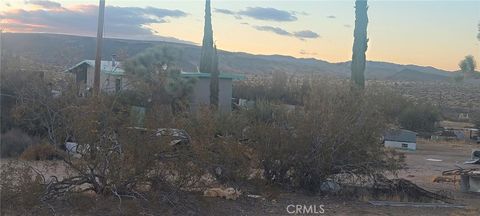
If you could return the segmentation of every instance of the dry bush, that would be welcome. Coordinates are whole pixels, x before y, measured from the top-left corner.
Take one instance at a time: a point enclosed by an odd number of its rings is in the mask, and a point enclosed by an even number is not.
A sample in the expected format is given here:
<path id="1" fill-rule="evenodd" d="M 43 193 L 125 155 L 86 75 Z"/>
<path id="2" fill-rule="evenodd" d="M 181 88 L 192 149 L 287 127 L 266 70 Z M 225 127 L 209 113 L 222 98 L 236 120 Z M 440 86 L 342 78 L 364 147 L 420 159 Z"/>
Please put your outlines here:
<path id="1" fill-rule="evenodd" d="M 355 177 L 373 179 L 387 171 L 394 171 L 401 167 L 399 156 L 386 151 L 380 143 L 380 138 L 385 126 L 384 116 L 380 108 L 375 102 L 375 96 L 365 92 L 361 92 L 350 88 L 348 84 L 332 84 L 322 82 L 311 93 L 305 108 L 287 112 L 285 110 L 272 108 L 273 112 L 270 119 L 257 119 L 250 131 L 251 145 L 258 150 L 267 180 L 273 183 L 282 185 L 288 188 L 301 188 L 309 191 L 316 192 L 320 189 L 321 184 L 328 179 L 340 180 L 334 177 L 339 174 Z"/>
<path id="2" fill-rule="evenodd" d="M 48 204 L 42 201 L 42 196 L 45 190 L 45 186 L 43 176 L 36 172 L 32 167 L 22 164 L 10 162 L 3 164 L 2 163 L 0 177 L 0 194 L 1 192 L 0 200 L 2 205 L 1 212 L 2 215 L 14 214 L 31 215 L 41 214 L 39 213 L 49 213 Z"/>
<path id="3" fill-rule="evenodd" d="M 89 98 L 80 98 L 76 96 L 75 89 L 66 89 L 61 96 L 54 97 L 49 91 L 46 83 L 40 82 L 33 85 L 26 85 L 18 90 L 17 105 L 14 113 L 17 120 L 29 131 L 38 131 L 51 145 L 36 145 L 24 153 L 23 158 L 28 159 L 47 159 L 51 157 L 55 146 L 62 147 L 67 140 L 77 143 L 77 157 L 69 154 L 62 155 L 70 176 L 63 178 L 54 177 L 43 183 L 43 186 L 49 185 L 41 196 L 42 200 L 56 200 L 60 198 L 64 199 L 67 194 L 88 191 L 118 200 L 131 199 L 138 199 L 145 200 L 147 191 L 162 191 L 166 188 L 184 189 L 196 184 L 208 170 L 204 160 L 198 160 L 199 154 L 189 146 L 170 145 L 171 137 L 165 137 L 157 135 L 156 128 L 176 128 L 183 122 L 188 122 L 184 115 L 175 116 L 172 112 L 173 108 L 169 103 L 165 106 L 161 103 L 149 104 L 145 128 L 135 128 L 138 119 L 130 112 L 130 105 L 128 100 L 122 100 L 120 95 L 105 95 Z"/>
<path id="4" fill-rule="evenodd" d="M 296 105 L 300 105 L 304 103 L 307 95 L 313 85 L 308 77 L 288 76 L 288 74 L 279 71 L 278 73 L 274 73 L 271 79 L 250 80 L 235 82 L 233 88 L 233 97 L 238 98 L 242 98 L 251 100 L 264 99 L 272 101 L 279 101 L 283 103 Z"/>
<path id="5" fill-rule="evenodd" d="M 22 152 L 30 146 L 36 143 L 38 140 L 30 136 L 19 129 L 12 129 L 1 135 L 0 147 L 1 151 L 1 156 L 2 158 L 11 157 L 16 157 L 22 154 Z"/>
<path id="6" fill-rule="evenodd" d="M 208 109 L 204 109 L 186 119 L 187 125 L 183 126 L 192 138 L 192 149 L 195 155 L 195 163 L 199 165 L 204 172 L 208 172 L 215 176 L 218 181 L 225 183 L 239 183 L 247 178 L 251 167 L 255 162 L 256 156 L 252 149 L 241 142 L 243 136 L 242 129 L 249 123 L 239 113 L 235 113 L 226 114 L 216 113 Z"/>
<path id="7" fill-rule="evenodd" d="M 20 155 L 20 159 L 25 160 L 47 160 L 62 159 L 64 156 L 64 152 L 62 152 L 51 145 L 46 143 L 42 144 L 31 145 Z"/>

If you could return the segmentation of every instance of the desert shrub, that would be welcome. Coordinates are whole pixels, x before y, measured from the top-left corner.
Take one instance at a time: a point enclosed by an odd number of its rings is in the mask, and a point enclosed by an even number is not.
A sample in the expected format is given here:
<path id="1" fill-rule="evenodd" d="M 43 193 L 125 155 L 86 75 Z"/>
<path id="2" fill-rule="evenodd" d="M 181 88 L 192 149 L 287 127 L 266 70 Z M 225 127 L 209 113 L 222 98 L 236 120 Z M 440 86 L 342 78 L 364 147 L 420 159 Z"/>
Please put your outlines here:
<path id="1" fill-rule="evenodd" d="M 9 130 L 13 128 L 20 127 L 12 114 L 13 109 L 17 102 L 17 97 L 23 89 L 33 84 L 34 85 L 41 83 L 42 81 L 40 78 L 39 73 L 28 71 L 18 71 L 19 66 L 24 62 L 20 60 L 16 61 L 10 57 L 4 58 L 2 55 L 2 64 L 0 76 L 0 101 L 1 119 L 0 117 L 1 127 L 0 127 L 2 134 Z"/>
<path id="2" fill-rule="evenodd" d="M 311 87 L 311 83 L 307 77 L 288 76 L 288 74 L 281 72 L 274 73 L 271 79 L 250 80 L 235 82 L 233 86 L 233 97 L 238 98 L 242 98 L 252 100 L 262 99 L 272 101 L 282 102 L 287 104 L 300 105 L 304 103 L 304 99 Z"/>
<path id="3" fill-rule="evenodd" d="M 476 112 L 478 113 L 473 113 L 472 116 L 471 122 L 473 123 L 475 128 L 480 129 L 480 112 Z"/>
<path id="4" fill-rule="evenodd" d="M 1 156 L 2 158 L 9 157 L 15 157 L 20 156 L 25 149 L 34 144 L 38 141 L 34 138 L 33 138 L 19 129 L 12 129 L 1 135 L 0 147 L 1 151 Z"/>
<path id="5" fill-rule="evenodd" d="M 255 104 L 252 109 L 250 109 L 246 111 L 247 117 L 249 119 L 251 119 L 255 121 L 264 122 L 271 122 L 273 121 L 275 117 L 275 113 L 278 113 L 279 109 L 281 109 L 281 107 L 277 106 L 272 102 L 267 100 L 261 99 L 260 99 L 255 102 Z"/>
<path id="6" fill-rule="evenodd" d="M 362 178 L 372 178 L 389 171 L 393 172 L 400 167 L 400 158 L 387 152 L 380 143 L 380 137 L 385 127 L 383 115 L 379 106 L 374 103 L 374 97 L 366 92 L 360 92 L 350 89 L 347 84 L 331 85 L 324 83 L 319 87 L 313 90 L 304 109 L 300 109 L 286 112 L 280 108 L 273 113 L 274 118 L 267 121 L 257 120 L 250 131 L 251 143 L 258 152 L 260 160 L 265 171 L 265 177 L 272 183 L 281 185 L 290 188 L 299 188 L 314 192 L 318 191 L 322 183 L 328 179 L 333 179 L 340 182 L 347 177 L 336 179 L 338 174 Z"/>
<path id="7" fill-rule="evenodd" d="M 46 81 L 43 80 L 27 79 L 24 85 L 18 86 L 20 88 L 16 90 L 16 98 L 17 102 L 12 111 L 12 114 L 19 128 L 31 135 L 37 136 L 41 138 L 45 138 L 49 143 L 57 147 L 63 145 L 68 135 L 68 127 L 65 120 L 62 115 L 69 107 L 75 104 L 76 100 L 80 100 L 76 97 L 77 92 L 74 87 L 63 89 L 61 96 L 54 96 L 51 91 L 53 87 Z M 64 80 L 68 83 L 73 80 Z"/>
<path id="8" fill-rule="evenodd" d="M 20 159 L 25 160 L 50 160 L 59 159 L 63 158 L 63 152 L 62 152 L 51 145 L 46 143 L 42 144 L 31 145 L 20 155 Z"/>
<path id="9" fill-rule="evenodd" d="M 405 97 L 391 89 L 376 85 L 373 85 L 366 89 L 375 101 L 371 103 L 376 105 L 379 109 L 379 110 L 383 115 L 389 123 L 398 124 L 398 118 L 402 112 L 404 110 L 408 107 L 413 105 L 412 101 L 409 100 Z"/>
<path id="10" fill-rule="evenodd" d="M 434 106 L 427 104 L 413 104 L 403 109 L 398 118 L 399 119 L 399 123 L 403 128 L 414 131 L 419 132 L 434 132 L 436 123 L 440 120 L 440 115 L 438 111 Z"/>
<path id="11" fill-rule="evenodd" d="M 237 183 L 246 179 L 250 170 L 251 164 L 255 163 L 256 156 L 252 149 L 241 142 L 244 137 L 242 131 L 248 124 L 247 119 L 237 112 L 226 114 L 216 113 L 207 109 L 204 109 L 199 112 L 189 117 L 185 128 L 192 138 L 192 146 L 195 158 L 194 162 L 206 172 L 210 173 L 223 183 Z"/>
<path id="12" fill-rule="evenodd" d="M 24 164 L 11 162 L 2 164 L 0 175 L 0 192 L 1 194 L 0 199 L 2 206 L 0 209 L 2 215 L 7 215 L 11 214 L 34 215 L 42 213 L 48 213 L 47 207 L 43 204 L 41 199 L 42 195 L 45 190 L 45 185 L 42 176 L 35 172 L 31 167 Z"/>

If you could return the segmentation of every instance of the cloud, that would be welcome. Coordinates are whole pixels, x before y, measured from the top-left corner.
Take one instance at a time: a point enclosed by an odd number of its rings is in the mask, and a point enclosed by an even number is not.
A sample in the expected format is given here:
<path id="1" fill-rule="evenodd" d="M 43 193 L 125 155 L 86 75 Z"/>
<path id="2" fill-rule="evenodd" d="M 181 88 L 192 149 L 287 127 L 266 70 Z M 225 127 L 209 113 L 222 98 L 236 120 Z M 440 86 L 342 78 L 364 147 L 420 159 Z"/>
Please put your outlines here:
<path id="1" fill-rule="evenodd" d="M 254 28 L 260 31 L 265 31 L 272 32 L 279 35 L 290 36 L 293 34 L 283 29 L 278 27 L 266 26 L 255 26 L 252 28 Z"/>
<path id="2" fill-rule="evenodd" d="M 78 5 L 68 8 L 64 8 L 61 10 L 48 10 L 42 9 L 29 11 L 21 9 L 0 12 L 0 16 L 8 21 L 2 23 L 3 27 L 9 31 L 22 32 L 37 32 L 60 33 L 83 35 L 96 35 L 98 10 L 98 7 L 94 5 Z M 166 23 L 172 18 L 179 18 L 187 16 L 187 13 L 179 10 L 172 10 L 150 7 L 143 8 L 137 7 L 127 7 L 107 6 L 105 10 L 105 21 L 104 32 L 107 37 L 115 37 L 139 39 L 144 38 L 153 39 L 157 36 L 153 30 L 146 26 L 156 23 Z"/>
<path id="3" fill-rule="evenodd" d="M 220 9 L 216 8 L 215 7 L 214 12 L 219 13 L 230 15 L 235 15 L 236 13 L 236 12 L 226 9 Z"/>
<path id="4" fill-rule="evenodd" d="M 215 8 L 214 12 L 232 16 L 236 19 L 243 19 L 243 15 L 244 16 L 259 20 L 265 20 L 281 22 L 295 21 L 299 18 L 296 17 L 297 14 L 304 15 L 309 15 L 305 12 L 290 11 L 292 12 L 280 10 L 273 8 L 253 7 L 249 7 L 244 10 L 238 11 L 234 11 L 226 9 Z"/>
<path id="5" fill-rule="evenodd" d="M 62 5 L 60 3 L 52 1 L 46 0 L 29 0 L 25 1 L 25 4 L 29 4 L 39 6 L 45 9 L 51 9 L 62 8 Z"/>
<path id="6" fill-rule="evenodd" d="M 273 8 L 253 7 L 249 7 L 244 10 L 238 12 L 238 15 L 246 16 L 254 19 L 263 20 L 267 20 L 281 22 L 292 21 L 296 21 L 297 17 L 292 13 L 287 11 L 280 10 Z"/>
<path id="7" fill-rule="evenodd" d="M 270 32 L 274 33 L 278 35 L 293 37 L 300 39 L 300 40 L 311 39 L 319 38 L 321 36 L 320 35 L 310 30 L 306 30 L 294 32 L 290 32 L 284 29 L 278 27 L 268 26 L 251 26 L 257 30 L 262 31 Z"/>
<path id="8" fill-rule="evenodd" d="M 302 11 L 291 11 L 292 14 L 297 15 L 298 14 L 299 15 L 308 16 L 309 14 L 309 13 Z"/>
<path id="9" fill-rule="evenodd" d="M 320 35 L 310 30 L 305 30 L 301 31 L 295 32 L 293 34 L 295 37 L 304 39 L 308 38 L 312 39 L 313 38 L 319 38 L 320 36 Z"/>
<path id="10" fill-rule="evenodd" d="M 335 19 L 337 17 L 333 15 L 329 15 L 329 16 L 326 17 L 330 19 Z"/>

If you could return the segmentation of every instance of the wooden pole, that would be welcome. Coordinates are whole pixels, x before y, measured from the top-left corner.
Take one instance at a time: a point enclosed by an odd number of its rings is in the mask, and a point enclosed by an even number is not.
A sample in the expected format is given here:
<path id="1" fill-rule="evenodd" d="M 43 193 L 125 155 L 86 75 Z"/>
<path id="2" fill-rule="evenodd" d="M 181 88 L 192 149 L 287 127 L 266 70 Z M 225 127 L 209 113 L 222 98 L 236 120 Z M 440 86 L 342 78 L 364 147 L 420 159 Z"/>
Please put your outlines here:
<path id="1" fill-rule="evenodd" d="M 103 36 L 104 16 L 105 4 L 105 0 L 100 0 L 99 5 L 98 27 L 97 32 L 96 53 L 95 63 L 94 82 L 93 91 L 95 96 L 98 96 L 100 91 L 100 80 L 101 60 L 102 42 Z"/>

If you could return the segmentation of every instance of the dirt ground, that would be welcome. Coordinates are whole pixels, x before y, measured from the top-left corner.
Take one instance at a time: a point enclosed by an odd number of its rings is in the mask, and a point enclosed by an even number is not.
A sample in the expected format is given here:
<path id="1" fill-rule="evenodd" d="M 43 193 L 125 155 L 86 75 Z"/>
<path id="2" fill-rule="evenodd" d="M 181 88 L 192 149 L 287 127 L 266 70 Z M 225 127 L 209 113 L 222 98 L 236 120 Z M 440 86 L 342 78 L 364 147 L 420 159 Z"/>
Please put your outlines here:
<path id="1" fill-rule="evenodd" d="M 467 206 L 464 208 L 437 208 L 415 207 L 382 207 L 374 206 L 363 200 L 324 196 L 310 196 L 299 193 L 283 193 L 279 192 L 272 197 L 266 199 L 246 197 L 247 191 L 236 201 L 205 197 L 200 194 L 189 194 L 188 202 L 193 203 L 190 211 L 179 211 L 165 212 L 159 215 L 287 215 L 343 215 L 347 216 L 354 215 L 392 216 L 399 215 L 432 215 L 439 216 L 443 215 L 456 216 L 480 216 L 480 194 L 466 193 L 460 193 L 458 183 L 434 183 L 433 179 L 441 175 L 442 171 L 453 169 L 457 165 L 465 168 L 479 166 L 475 165 L 466 166 L 462 163 L 470 157 L 472 149 L 480 148 L 480 145 L 457 142 L 435 142 L 420 140 L 415 151 L 405 151 L 407 167 L 404 171 L 400 172 L 399 177 L 407 179 L 432 192 L 437 192 L 451 196 L 454 204 Z M 61 176 L 66 174 L 64 168 L 56 162 L 47 161 L 38 163 L 38 170 Z M 290 214 L 286 209 L 293 210 L 291 205 L 317 206 L 317 213 L 305 214 Z M 60 215 L 90 215 L 90 211 L 79 214 L 78 210 L 71 209 L 63 214 L 59 212 Z M 101 215 L 113 215 L 106 205 L 100 212 L 107 213 Z M 433 159 L 442 161 L 432 161 L 426 159 Z M 319 210 L 321 204 L 324 211 Z M 91 215 L 99 215 L 97 211 Z M 8 162 L 2 159 L 2 163 Z"/>
<path id="2" fill-rule="evenodd" d="M 238 201 L 230 201 L 212 198 L 210 203 L 211 205 L 209 215 L 292 215 L 287 212 L 288 205 L 324 205 L 324 215 L 365 215 L 392 216 L 397 215 L 402 216 L 423 215 L 476 216 L 480 216 L 480 194 L 468 193 L 459 192 L 459 183 L 434 183 L 433 179 L 438 176 L 441 176 L 442 171 L 458 168 L 455 165 L 465 168 L 472 167 L 480 167 L 477 165 L 465 165 L 462 163 L 470 158 L 472 149 L 480 149 L 480 145 L 474 144 L 467 144 L 463 142 L 436 142 L 420 140 L 415 151 L 405 151 L 407 167 L 405 171 L 400 172 L 398 177 L 407 179 L 424 188 L 430 191 L 448 195 L 453 197 L 454 204 L 467 206 L 463 209 L 457 208 L 438 208 L 416 207 L 380 207 L 374 206 L 365 201 L 358 201 L 352 200 L 344 201 L 338 198 L 326 197 L 315 197 L 298 194 L 281 194 L 274 202 L 270 201 L 255 200 L 252 198 L 243 198 Z M 426 159 L 436 159 L 442 161 L 430 161 Z"/>

